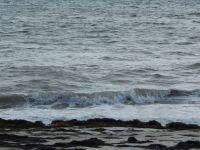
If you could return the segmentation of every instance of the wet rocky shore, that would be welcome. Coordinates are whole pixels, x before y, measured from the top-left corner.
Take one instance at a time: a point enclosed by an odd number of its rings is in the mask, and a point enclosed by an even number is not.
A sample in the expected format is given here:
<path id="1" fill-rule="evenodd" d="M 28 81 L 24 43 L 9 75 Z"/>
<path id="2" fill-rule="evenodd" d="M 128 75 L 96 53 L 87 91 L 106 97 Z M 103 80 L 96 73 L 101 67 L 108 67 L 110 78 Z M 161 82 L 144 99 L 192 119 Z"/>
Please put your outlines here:
<path id="1" fill-rule="evenodd" d="M 139 120 L 125 121 L 104 118 L 102 119 L 92 119 L 85 121 L 72 120 L 66 121 L 54 121 L 48 125 L 46 125 L 41 122 L 32 122 L 24 120 L 8 120 L 0 119 L 0 149 L 5 150 L 74 150 L 97 149 L 109 149 L 117 150 L 115 149 L 139 150 L 196 150 L 200 149 L 200 126 L 191 124 L 186 124 L 178 122 L 174 122 L 167 124 L 164 126 L 156 121 L 143 122 Z"/>

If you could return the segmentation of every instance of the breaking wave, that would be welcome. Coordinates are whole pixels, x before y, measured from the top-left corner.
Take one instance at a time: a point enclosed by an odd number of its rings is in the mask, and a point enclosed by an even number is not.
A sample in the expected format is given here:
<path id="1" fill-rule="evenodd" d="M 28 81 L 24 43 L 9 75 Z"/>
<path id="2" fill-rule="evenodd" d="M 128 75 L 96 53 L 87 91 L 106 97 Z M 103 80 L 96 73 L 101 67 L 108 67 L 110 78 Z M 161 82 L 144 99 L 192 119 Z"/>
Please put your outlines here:
<path id="1" fill-rule="evenodd" d="M 166 90 L 144 89 L 136 89 L 128 91 L 110 92 L 112 91 L 104 92 L 98 92 L 89 94 L 87 93 L 62 93 L 58 94 L 46 93 L 34 94 L 27 96 L 11 95 L 13 96 L 0 96 L 0 102 L 1 108 L 5 108 L 15 106 L 22 105 L 28 105 L 33 107 L 42 106 L 46 106 L 59 109 L 60 108 L 72 107 L 77 108 L 90 107 L 98 105 L 114 105 L 116 104 L 135 105 L 151 104 L 158 103 L 165 104 L 190 103 L 200 103 L 200 90 L 194 90 L 190 91 L 182 90 L 176 90 L 174 89 Z"/>

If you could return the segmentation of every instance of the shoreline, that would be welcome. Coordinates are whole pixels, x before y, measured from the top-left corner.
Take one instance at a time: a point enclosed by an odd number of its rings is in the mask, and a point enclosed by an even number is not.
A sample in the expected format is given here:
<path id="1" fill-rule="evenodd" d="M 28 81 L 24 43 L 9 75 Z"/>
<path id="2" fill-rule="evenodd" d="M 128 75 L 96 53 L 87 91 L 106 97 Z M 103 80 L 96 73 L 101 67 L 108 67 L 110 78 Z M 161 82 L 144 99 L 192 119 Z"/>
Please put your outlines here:
<path id="1" fill-rule="evenodd" d="M 95 119 L 91 119 L 84 121 L 73 120 L 65 121 L 52 121 L 52 124 L 46 125 L 39 121 L 33 122 L 28 121 L 24 120 L 8 120 L 0 119 L 0 149 L 13 150 L 71 150 L 100 149 L 109 149 L 113 150 L 116 149 L 120 149 L 153 150 L 196 150 L 200 149 L 200 126 L 191 124 L 186 124 L 178 122 L 172 122 L 164 126 L 162 126 L 159 122 L 155 121 L 143 122 L 139 120 L 125 121 L 111 119 L 105 118 L 101 119 L 97 118 Z"/>
<path id="2" fill-rule="evenodd" d="M 97 118 L 85 120 L 79 120 L 75 119 L 69 120 L 63 121 L 65 120 L 55 120 L 53 121 L 49 124 L 45 124 L 41 121 L 35 121 L 35 122 L 19 119 L 13 119 L 15 120 L 9 119 L 4 119 L 0 118 L 0 128 L 58 128 L 62 127 L 66 128 L 73 127 L 90 128 L 105 127 L 124 127 L 143 128 L 161 129 L 180 130 L 184 130 L 199 129 L 200 131 L 200 125 L 194 124 L 189 124 L 181 122 L 172 122 L 168 123 L 165 125 L 163 125 L 159 122 L 155 120 L 151 120 L 146 122 L 135 119 L 127 121 L 119 120 L 108 118 Z"/>

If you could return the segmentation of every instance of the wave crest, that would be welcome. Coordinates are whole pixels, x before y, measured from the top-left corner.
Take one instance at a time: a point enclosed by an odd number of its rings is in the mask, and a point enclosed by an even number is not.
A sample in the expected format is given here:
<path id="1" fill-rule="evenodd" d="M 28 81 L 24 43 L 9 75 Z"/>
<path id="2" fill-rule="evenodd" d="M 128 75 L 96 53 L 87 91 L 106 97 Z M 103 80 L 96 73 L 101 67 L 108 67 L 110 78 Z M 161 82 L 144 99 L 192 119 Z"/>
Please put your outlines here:
<path id="1" fill-rule="evenodd" d="M 138 89 L 138 88 L 133 90 L 127 91 L 111 92 L 100 92 L 88 94 L 84 93 L 74 93 L 62 94 L 54 95 L 48 94 L 50 95 L 42 94 L 32 95 L 32 96 L 28 98 L 28 102 L 33 105 L 52 105 L 56 107 L 85 107 L 99 105 L 108 105 L 123 104 L 130 105 L 143 104 L 164 103 L 182 103 L 188 100 L 190 100 L 190 97 L 200 97 L 199 90 L 190 91 L 178 90 L 170 89 L 172 90 L 166 90 L 144 89 Z"/>
<path id="2" fill-rule="evenodd" d="M 167 90 L 143 89 L 140 89 L 138 88 L 133 90 L 127 91 L 121 91 L 115 92 L 109 91 L 105 92 L 87 93 L 64 93 L 58 94 L 48 93 L 41 93 L 33 94 L 29 96 L 4 96 L 0 97 L 0 105 L 2 106 L 13 103 L 14 101 L 14 104 L 28 104 L 28 105 L 33 107 L 42 106 L 47 106 L 53 108 L 57 108 L 76 107 L 74 108 L 90 107 L 98 105 L 114 105 L 118 104 L 133 105 L 151 104 L 158 103 L 165 103 L 169 104 L 178 103 L 185 103 L 194 102 L 194 100 L 199 103 L 200 101 L 200 90 L 187 91 L 185 90 L 177 90 L 173 89 Z"/>

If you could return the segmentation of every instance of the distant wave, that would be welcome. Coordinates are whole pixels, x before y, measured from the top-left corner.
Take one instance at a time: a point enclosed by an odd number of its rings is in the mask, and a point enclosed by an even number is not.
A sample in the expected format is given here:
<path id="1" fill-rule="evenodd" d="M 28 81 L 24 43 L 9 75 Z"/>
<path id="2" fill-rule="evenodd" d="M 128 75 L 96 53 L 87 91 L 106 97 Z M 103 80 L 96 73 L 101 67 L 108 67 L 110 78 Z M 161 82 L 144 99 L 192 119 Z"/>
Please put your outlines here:
<path id="1" fill-rule="evenodd" d="M 8 108 L 17 106 L 21 106 L 25 104 L 27 103 L 25 102 L 27 102 L 25 97 L 21 95 L 11 95 L 7 96 L 0 96 L 0 108 Z"/>
<path id="2" fill-rule="evenodd" d="M 200 63 L 195 63 L 187 66 L 189 67 L 187 68 L 192 69 L 200 69 Z"/>
<path id="3" fill-rule="evenodd" d="M 1 96 L 0 99 L 0 104 L 2 108 L 6 107 L 7 106 L 15 106 L 18 104 L 29 105 L 33 107 L 42 106 L 46 106 L 59 109 L 60 108 L 72 107 L 77 108 L 90 107 L 98 105 L 113 105 L 117 104 L 134 105 L 139 105 L 159 103 L 165 104 L 182 103 L 199 103 L 200 101 L 200 90 L 191 90 L 193 91 L 179 90 L 174 89 L 166 90 L 144 89 L 140 89 L 138 88 L 133 90 L 128 91 L 110 92 L 112 91 L 103 92 L 89 93 L 91 94 L 81 93 L 68 93 L 56 94 L 48 93 L 50 94 L 45 93 L 35 94 L 27 96 L 21 96 L 17 95 L 9 96 Z"/>

